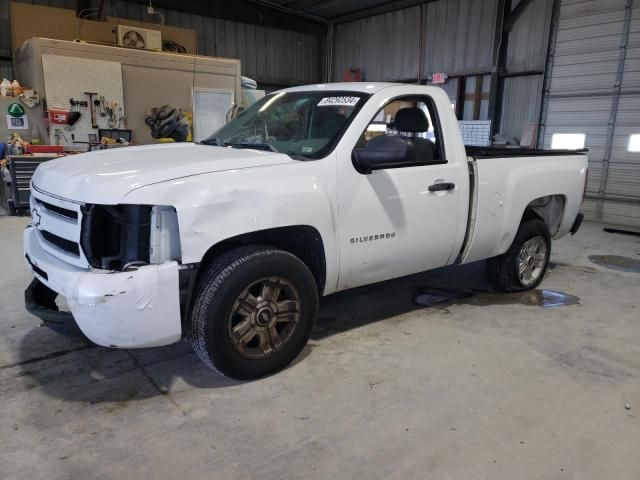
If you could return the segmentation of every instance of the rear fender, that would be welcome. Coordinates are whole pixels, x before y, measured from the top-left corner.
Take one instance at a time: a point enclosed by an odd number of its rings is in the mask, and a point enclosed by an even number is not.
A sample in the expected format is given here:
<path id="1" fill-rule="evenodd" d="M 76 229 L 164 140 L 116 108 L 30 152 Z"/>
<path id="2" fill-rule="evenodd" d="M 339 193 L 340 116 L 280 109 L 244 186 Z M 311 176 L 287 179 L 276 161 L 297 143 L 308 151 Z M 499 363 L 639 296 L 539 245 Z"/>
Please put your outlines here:
<path id="1" fill-rule="evenodd" d="M 525 213 L 529 208 L 546 221 L 554 238 L 561 238 L 569 233 L 582 203 L 583 188 L 587 167 L 587 157 L 582 155 L 556 157 L 552 156 L 496 158 L 481 159 L 477 161 L 478 186 L 476 196 L 475 217 L 464 256 L 460 261 L 464 263 L 494 257 L 507 251 L 513 241 Z M 547 203 L 550 198 L 554 199 L 552 210 Z"/>

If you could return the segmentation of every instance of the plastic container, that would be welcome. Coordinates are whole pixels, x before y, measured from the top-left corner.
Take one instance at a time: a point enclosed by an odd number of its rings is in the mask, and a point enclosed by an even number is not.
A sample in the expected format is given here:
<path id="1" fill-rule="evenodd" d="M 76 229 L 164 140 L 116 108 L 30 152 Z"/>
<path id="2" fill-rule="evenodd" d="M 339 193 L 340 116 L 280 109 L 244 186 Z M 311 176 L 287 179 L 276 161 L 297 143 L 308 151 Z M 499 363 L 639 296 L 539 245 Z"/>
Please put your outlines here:
<path id="1" fill-rule="evenodd" d="M 0 95 L 5 96 L 12 96 L 12 84 L 8 79 L 4 78 L 0 84 Z"/>
<path id="2" fill-rule="evenodd" d="M 38 145 L 40 144 L 40 140 L 38 132 L 36 127 L 34 125 L 31 130 L 31 142 L 30 142 L 32 146 L 34 145 Z"/>
<path id="3" fill-rule="evenodd" d="M 17 80 L 14 79 L 11 85 L 12 89 L 12 95 L 13 97 L 17 97 L 24 92 L 22 87 Z"/>

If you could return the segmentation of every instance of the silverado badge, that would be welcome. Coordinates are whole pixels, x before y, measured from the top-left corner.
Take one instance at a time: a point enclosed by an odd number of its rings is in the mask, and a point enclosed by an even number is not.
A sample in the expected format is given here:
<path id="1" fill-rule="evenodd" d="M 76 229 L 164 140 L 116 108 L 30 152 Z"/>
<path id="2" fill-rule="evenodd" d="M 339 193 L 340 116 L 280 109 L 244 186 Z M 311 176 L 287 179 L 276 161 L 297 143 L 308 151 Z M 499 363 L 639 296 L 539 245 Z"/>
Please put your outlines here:
<path id="1" fill-rule="evenodd" d="M 389 233 L 378 234 L 372 235 L 366 235 L 357 237 L 353 237 L 350 239 L 350 243 L 353 244 L 369 242 L 375 241 L 395 238 L 397 232 L 391 232 Z"/>

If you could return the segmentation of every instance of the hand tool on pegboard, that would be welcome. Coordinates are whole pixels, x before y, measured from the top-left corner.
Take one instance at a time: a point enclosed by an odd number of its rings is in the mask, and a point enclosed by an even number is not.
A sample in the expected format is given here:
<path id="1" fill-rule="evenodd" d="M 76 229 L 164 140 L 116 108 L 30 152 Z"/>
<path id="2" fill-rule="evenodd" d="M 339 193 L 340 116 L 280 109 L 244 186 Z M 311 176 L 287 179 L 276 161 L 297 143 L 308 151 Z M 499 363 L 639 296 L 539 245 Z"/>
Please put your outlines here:
<path id="1" fill-rule="evenodd" d="M 89 97 L 89 104 L 92 126 L 92 128 L 95 129 L 99 128 L 99 127 L 96 120 L 96 109 L 94 103 L 94 98 L 99 94 L 92 92 L 85 92 L 83 93 Z"/>

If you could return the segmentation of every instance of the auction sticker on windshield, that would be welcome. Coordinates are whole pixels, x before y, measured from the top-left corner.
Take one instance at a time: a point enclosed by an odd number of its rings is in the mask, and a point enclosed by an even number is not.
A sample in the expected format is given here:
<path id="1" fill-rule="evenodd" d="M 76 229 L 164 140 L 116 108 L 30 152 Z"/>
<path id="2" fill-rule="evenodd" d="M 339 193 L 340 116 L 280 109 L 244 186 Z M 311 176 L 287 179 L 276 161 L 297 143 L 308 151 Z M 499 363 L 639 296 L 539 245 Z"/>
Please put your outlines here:
<path id="1" fill-rule="evenodd" d="M 360 99 L 360 97 L 354 96 L 337 96 L 333 97 L 326 97 L 321 99 L 317 106 L 355 106 Z"/>

